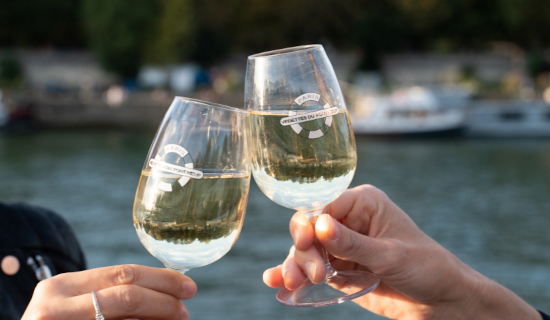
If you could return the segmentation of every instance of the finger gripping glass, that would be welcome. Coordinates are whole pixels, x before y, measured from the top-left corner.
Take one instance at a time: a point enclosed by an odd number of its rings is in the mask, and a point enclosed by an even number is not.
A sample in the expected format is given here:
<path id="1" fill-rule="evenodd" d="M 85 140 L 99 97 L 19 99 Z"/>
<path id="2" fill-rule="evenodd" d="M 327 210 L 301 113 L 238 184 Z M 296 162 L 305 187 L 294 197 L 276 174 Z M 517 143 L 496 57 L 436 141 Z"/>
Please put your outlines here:
<path id="1" fill-rule="evenodd" d="M 313 219 L 320 214 L 325 206 L 336 199 L 350 184 L 356 169 L 357 158 L 354 136 L 343 96 L 331 64 L 321 45 L 309 45 L 261 53 L 248 58 L 245 88 L 245 106 L 250 112 L 252 146 L 251 150 L 252 172 L 257 184 L 267 197 L 280 205 L 300 211 Z M 327 278 L 323 283 L 316 285 L 307 280 L 300 288 L 294 291 L 283 289 L 277 295 L 278 301 L 286 305 L 299 307 L 320 306 L 343 302 L 372 291 L 378 284 L 378 278 L 370 273 L 344 273 L 335 271 L 326 260 Z"/>

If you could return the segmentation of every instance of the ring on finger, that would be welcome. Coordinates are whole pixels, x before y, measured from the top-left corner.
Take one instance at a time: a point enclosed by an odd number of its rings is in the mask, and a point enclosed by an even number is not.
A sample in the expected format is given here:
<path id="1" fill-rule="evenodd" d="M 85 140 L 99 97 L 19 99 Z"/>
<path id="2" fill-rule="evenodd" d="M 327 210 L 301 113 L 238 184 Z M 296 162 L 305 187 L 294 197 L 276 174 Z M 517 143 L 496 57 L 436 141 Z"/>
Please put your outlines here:
<path id="1" fill-rule="evenodd" d="M 92 291 L 92 295 L 93 303 L 96 314 L 95 320 L 106 320 L 100 311 L 100 309 L 97 300 L 96 295 L 94 291 Z"/>

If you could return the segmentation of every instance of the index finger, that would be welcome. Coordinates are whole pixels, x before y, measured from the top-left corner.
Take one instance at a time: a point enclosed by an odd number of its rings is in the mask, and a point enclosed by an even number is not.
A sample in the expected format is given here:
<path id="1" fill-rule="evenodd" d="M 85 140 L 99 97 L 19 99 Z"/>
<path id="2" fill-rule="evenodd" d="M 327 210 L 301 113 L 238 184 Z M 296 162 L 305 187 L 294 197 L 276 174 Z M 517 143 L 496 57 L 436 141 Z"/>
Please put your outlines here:
<path id="1" fill-rule="evenodd" d="M 188 299 L 194 296 L 197 288 L 195 283 L 188 277 L 174 270 L 149 267 L 137 265 L 121 265 L 94 269 L 79 272 L 67 273 L 61 274 L 47 280 L 64 295 L 69 296 L 73 296 L 80 295 L 116 286 L 125 285 L 135 285 L 171 295 L 180 299 Z"/>
<path id="2" fill-rule="evenodd" d="M 294 245 L 297 250 L 304 251 L 313 245 L 315 234 L 314 229 L 309 219 L 301 212 L 296 212 L 290 221 L 289 228 L 294 241 Z"/>
<path id="3" fill-rule="evenodd" d="M 379 203 L 378 199 L 383 192 L 376 188 L 370 185 L 362 185 L 345 191 L 335 200 L 329 204 L 324 208 L 323 213 L 329 214 L 334 218 L 338 220 L 344 219 L 349 215 L 362 214 L 367 213 L 371 216 L 375 214 L 378 211 Z"/>

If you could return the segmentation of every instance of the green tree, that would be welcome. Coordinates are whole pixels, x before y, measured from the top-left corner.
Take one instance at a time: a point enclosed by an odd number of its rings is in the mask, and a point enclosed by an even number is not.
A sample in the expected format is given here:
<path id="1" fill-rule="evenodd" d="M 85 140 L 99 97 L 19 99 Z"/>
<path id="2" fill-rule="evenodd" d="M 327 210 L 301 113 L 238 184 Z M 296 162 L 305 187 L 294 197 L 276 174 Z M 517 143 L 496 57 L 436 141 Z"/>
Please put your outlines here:
<path id="1" fill-rule="evenodd" d="M 5 0 L 0 2 L 0 46 L 33 48 L 34 47 L 62 47 L 81 48 L 85 46 L 85 39 L 83 35 L 83 29 L 79 20 L 79 11 L 82 0 L 36 0 L 14 1 Z"/>
<path id="2" fill-rule="evenodd" d="M 154 0 L 136 0 L 132 1 L 120 0 L 101 1 L 93 0 L 83 0 L 83 14 L 86 25 L 88 38 L 92 49 L 98 57 L 105 69 L 112 71 L 124 77 L 134 77 L 143 61 L 144 52 L 146 48 L 147 41 L 152 35 L 159 10 L 158 2 Z"/>
<path id="3" fill-rule="evenodd" d="M 0 57 L 0 85 L 7 87 L 17 87 L 23 84 L 23 69 L 18 59 L 12 53 L 8 52 L 1 56 Z"/>
<path id="4" fill-rule="evenodd" d="M 233 0 L 211 0 L 207 1 L 201 0 L 193 0 L 193 5 L 195 16 L 194 22 L 195 22 L 194 34 L 192 38 L 194 49 L 190 55 L 190 59 L 206 67 L 210 66 L 221 59 L 225 57 L 237 46 L 236 43 L 235 23 L 240 19 L 240 9 L 242 9 L 238 2 Z"/>
<path id="5" fill-rule="evenodd" d="M 194 31 L 194 10 L 191 0 L 136 0 L 132 1 L 120 0 L 101 1 L 93 0 L 84 0 L 83 7 L 83 14 L 90 46 L 96 54 L 105 68 L 124 77 L 134 77 L 141 66 L 146 63 L 157 64 L 175 63 L 186 59 L 191 53 L 195 47 L 193 39 Z"/>
<path id="6" fill-rule="evenodd" d="M 152 64 L 165 64 L 181 62 L 187 59 L 196 49 L 196 45 L 194 39 L 196 33 L 195 22 L 195 13 L 193 4 L 191 0 L 159 0 L 160 10 L 155 30 L 151 39 L 147 43 L 145 50 L 145 54 L 144 61 Z"/>
<path id="7" fill-rule="evenodd" d="M 510 39 L 526 50 L 539 50 L 550 46 L 550 2 L 545 0 L 497 0 L 497 6 L 505 23 L 507 33 Z"/>

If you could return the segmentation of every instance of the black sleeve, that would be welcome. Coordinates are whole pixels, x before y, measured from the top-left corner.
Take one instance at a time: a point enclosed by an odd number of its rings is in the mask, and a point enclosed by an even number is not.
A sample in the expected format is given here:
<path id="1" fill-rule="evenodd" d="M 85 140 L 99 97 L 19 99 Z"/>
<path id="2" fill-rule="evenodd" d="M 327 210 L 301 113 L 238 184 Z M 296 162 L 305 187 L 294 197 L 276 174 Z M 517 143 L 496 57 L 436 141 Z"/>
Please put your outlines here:
<path id="1" fill-rule="evenodd" d="M 550 320 L 550 316 L 549 316 L 541 311 L 538 312 L 541 314 L 543 320 Z"/>
<path id="2" fill-rule="evenodd" d="M 83 253 L 75 235 L 68 224 L 62 217 L 51 211 L 43 208 L 24 204 L 8 204 L 0 202 L 0 262 L 7 256 L 15 257 L 19 262 L 21 268 L 14 274 L 9 276 L 0 269 L 0 320 L 19 320 L 32 296 L 35 287 L 39 281 L 34 269 L 28 263 L 29 258 L 38 264 L 38 257 L 42 258 L 53 275 L 61 273 L 84 270 L 86 266 Z"/>

